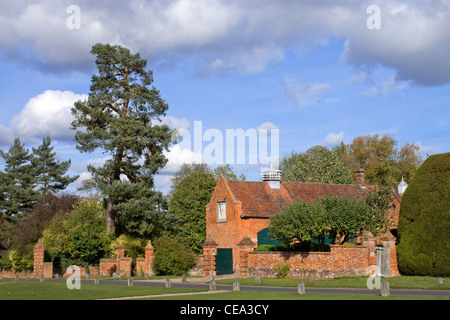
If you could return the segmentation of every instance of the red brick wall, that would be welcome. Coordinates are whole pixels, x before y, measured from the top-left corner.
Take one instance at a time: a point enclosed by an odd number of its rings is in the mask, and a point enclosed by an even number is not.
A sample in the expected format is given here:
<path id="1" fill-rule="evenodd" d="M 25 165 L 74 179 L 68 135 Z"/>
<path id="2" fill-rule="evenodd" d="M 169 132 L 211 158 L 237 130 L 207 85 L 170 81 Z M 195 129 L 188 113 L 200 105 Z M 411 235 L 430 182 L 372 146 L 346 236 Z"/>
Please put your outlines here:
<path id="1" fill-rule="evenodd" d="M 339 276 L 356 276 L 368 274 L 367 246 L 358 246 L 332 245 L 329 252 L 259 252 L 255 251 L 248 254 L 248 276 L 253 276 L 258 275 L 266 277 L 276 277 L 275 270 L 278 264 L 289 264 L 291 267 L 288 276 L 292 278 L 304 278 L 311 276 L 314 278 L 331 278 Z"/>

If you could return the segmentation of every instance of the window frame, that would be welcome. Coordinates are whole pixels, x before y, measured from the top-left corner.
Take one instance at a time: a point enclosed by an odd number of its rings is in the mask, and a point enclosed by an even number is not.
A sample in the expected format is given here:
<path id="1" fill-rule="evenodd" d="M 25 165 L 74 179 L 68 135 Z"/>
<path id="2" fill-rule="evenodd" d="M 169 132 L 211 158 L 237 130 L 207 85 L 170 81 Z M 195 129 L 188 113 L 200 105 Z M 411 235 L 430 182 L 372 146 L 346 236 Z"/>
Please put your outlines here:
<path id="1" fill-rule="evenodd" d="M 217 204 L 217 221 L 220 222 L 226 222 L 227 220 L 227 210 L 226 201 L 219 201 Z M 220 217 L 220 210 L 221 206 L 224 206 L 225 210 L 225 217 L 223 218 Z"/>

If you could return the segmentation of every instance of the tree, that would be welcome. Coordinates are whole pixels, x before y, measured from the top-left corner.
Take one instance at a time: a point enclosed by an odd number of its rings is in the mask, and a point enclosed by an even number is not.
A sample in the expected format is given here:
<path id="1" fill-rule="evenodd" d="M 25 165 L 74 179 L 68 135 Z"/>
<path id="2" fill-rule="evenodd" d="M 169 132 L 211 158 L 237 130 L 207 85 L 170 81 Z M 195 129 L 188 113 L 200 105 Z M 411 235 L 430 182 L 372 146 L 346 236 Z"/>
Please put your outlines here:
<path id="1" fill-rule="evenodd" d="M 113 46 L 108 44 L 97 44 L 92 47 L 91 53 L 95 56 L 98 73 L 93 75 L 88 99 L 84 101 L 76 101 L 72 110 L 75 119 L 72 123 L 72 129 L 77 130 L 75 137 L 78 149 L 83 152 L 91 152 L 97 149 L 110 154 L 111 158 L 100 168 L 88 167 L 96 183 L 106 196 L 107 206 L 107 228 L 110 233 L 114 231 L 115 214 L 118 203 L 116 188 L 122 190 L 121 208 L 127 207 L 127 202 L 137 209 L 136 201 L 142 200 L 146 202 L 153 200 L 160 201 L 162 194 L 154 190 L 153 176 L 166 164 L 167 160 L 162 151 L 168 150 L 171 137 L 171 131 L 167 125 L 159 125 L 158 123 L 167 110 L 168 106 L 154 87 L 149 87 L 153 81 L 153 71 L 146 70 L 147 61 L 141 58 L 139 53 L 132 54 L 129 49 L 117 45 Z M 135 202 L 129 202 L 136 189 L 151 189 L 139 199 L 134 198 Z M 126 185 L 122 185 L 121 179 L 129 180 Z M 133 209 L 129 207 L 127 212 Z"/>
<path id="2" fill-rule="evenodd" d="M 325 147 L 321 146 L 315 146 L 305 151 L 307 152 L 297 154 L 293 152 L 290 156 L 286 157 L 281 160 L 280 169 L 282 172 L 282 181 L 303 182 L 328 183 L 333 184 L 351 184 L 353 181 L 350 171 L 341 160 L 337 154 Z"/>
<path id="3" fill-rule="evenodd" d="M 99 263 L 100 258 L 107 256 L 110 252 L 109 246 L 112 240 L 104 228 L 105 222 L 105 211 L 101 203 L 94 199 L 86 199 L 78 202 L 70 212 L 61 212 L 53 217 L 49 224 L 44 230 L 42 240 L 42 242 L 53 259 L 58 256 L 61 260 L 61 265 L 64 269 L 69 265 L 74 264 L 95 265 Z"/>
<path id="4" fill-rule="evenodd" d="M 15 138 L 13 146 L 10 147 L 9 152 L 0 151 L 0 155 L 5 161 L 5 172 L 0 175 L 0 186 L 1 190 L 0 207 L 4 218 L 8 221 L 12 221 L 16 219 L 18 214 L 31 207 L 37 197 L 37 193 L 34 189 L 35 183 L 35 178 L 33 174 L 32 165 L 30 164 L 31 156 L 28 151 L 20 141 L 20 138 Z"/>
<path id="5" fill-rule="evenodd" d="M 213 174 L 204 172 L 194 171 L 178 183 L 170 200 L 169 213 L 179 217 L 175 231 L 178 236 L 184 240 L 185 244 L 191 248 L 195 253 L 200 253 L 202 249 L 201 245 L 206 239 L 206 206 L 210 200 L 216 184 L 216 180 Z"/>
<path id="6" fill-rule="evenodd" d="M 422 160 L 418 154 L 418 145 L 406 143 L 399 151 L 397 143 L 393 136 L 387 135 L 380 136 L 376 134 L 372 136 L 360 136 L 353 139 L 352 143 L 346 146 L 345 150 L 341 150 L 341 157 L 345 164 L 350 168 L 352 173 L 356 171 L 357 168 L 365 168 L 365 179 L 367 184 L 391 186 L 396 186 L 399 182 L 402 175 L 407 183 L 413 178 Z"/>
<path id="7" fill-rule="evenodd" d="M 36 179 L 36 183 L 39 192 L 45 195 L 52 192 L 63 190 L 71 183 L 75 181 L 79 176 L 74 176 L 72 177 L 65 175 L 71 164 L 71 160 L 65 161 L 56 161 L 55 156 L 54 147 L 51 147 L 51 141 L 50 137 L 43 138 L 43 143 L 37 148 L 32 148 L 33 156 L 31 159 L 31 163 L 33 168 L 33 173 Z"/>
<path id="8" fill-rule="evenodd" d="M 306 201 L 300 201 L 288 205 L 282 212 L 270 218 L 270 229 L 272 237 L 286 246 L 290 246 L 296 243 L 301 242 L 310 241 L 314 239 L 319 239 L 322 244 L 326 234 L 328 224 L 327 213 L 323 204 L 318 202 L 309 203 Z"/>
<path id="9" fill-rule="evenodd" d="M 233 170 L 229 164 L 226 164 L 221 166 L 217 166 L 214 170 L 214 174 L 217 180 L 222 174 L 226 177 L 227 180 L 236 181 L 246 181 L 246 176 L 241 173 L 238 177 L 233 171 Z"/>
<path id="10" fill-rule="evenodd" d="M 194 172 L 202 172 L 211 174 L 213 173 L 210 167 L 205 163 L 184 163 L 180 168 L 171 178 L 171 185 L 169 193 L 169 195 L 172 195 L 180 181 Z"/>
<path id="11" fill-rule="evenodd" d="M 402 274 L 411 275 L 439 276 L 448 277 L 450 273 L 450 238 L 449 234 L 450 224 L 450 153 L 431 155 L 423 163 L 403 194 L 399 216 L 398 231 L 398 262 L 399 270 Z"/>

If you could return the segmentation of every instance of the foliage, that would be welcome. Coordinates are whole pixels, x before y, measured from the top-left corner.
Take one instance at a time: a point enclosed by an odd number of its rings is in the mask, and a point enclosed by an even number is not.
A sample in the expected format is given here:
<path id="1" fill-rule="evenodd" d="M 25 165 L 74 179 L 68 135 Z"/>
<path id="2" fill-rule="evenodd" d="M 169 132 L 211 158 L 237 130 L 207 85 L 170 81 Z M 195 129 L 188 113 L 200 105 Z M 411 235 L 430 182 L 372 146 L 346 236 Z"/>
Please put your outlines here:
<path id="1" fill-rule="evenodd" d="M 282 173 L 282 181 L 305 182 L 341 184 L 351 184 L 353 181 L 351 173 L 336 153 L 323 146 L 315 146 L 305 151 L 307 152 L 296 154 L 294 151 L 290 156 L 282 158 L 280 165 L 280 169 Z"/>
<path id="2" fill-rule="evenodd" d="M 29 246 L 29 247 L 25 254 L 21 254 L 18 249 L 12 249 L 1 256 L 0 261 L 0 269 L 17 271 L 19 272 L 25 270 L 32 270 L 34 263 L 34 253 L 33 246 Z"/>
<path id="3" fill-rule="evenodd" d="M 72 177 L 65 175 L 71 164 L 70 160 L 61 162 L 55 160 L 55 154 L 51 146 L 51 141 L 49 137 L 43 139 L 43 143 L 37 148 L 32 148 L 33 152 L 31 154 L 20 141 L 17 137 L 8 152 L 0 151 L 0 156 L 6 161 L 5 172 L 0 172 L 0 189 L 1 193 L 0 202 L 0 208 L 4 218 L 9 221 L 15 222 L 21 213 L 31 208 L 35 201 L 37 201 L 40 195 L 44 195 L 51 192 L 64 190 L 69 184 L 77 179 L 77 176 Z"/>
<path id="4" fill-rule="evenodd" d="M 347 241 L 352 234 L 362 234 L 363 230 L 380 230 L 386 227 L 385 213 L 381 210 L 376 209 L 364 201 L 343 196 L 329 196 L 323 199 L 318 199 L 313 202 L 301 201 L 293 203 L 285 208 L 284 210 L 270 219 L 270 227 L 272 236 L 284 245 L 288 247 L 295 247 L 302 251 L 310 251 L 313 246 L 324 252 L 327 249 L 324 243 L 326 237 L 332 238 L 332 243 L 343 244 Z M 313 241 L 318 243 L 318 246 L 314 245 Z"/>
<path id="5" fill-rule="evenodd" d="M 328 227 L 327 213 L 323 204 L 319 202 L 308 203 L 307 201 L 299 201 L 288 206 L 281 212 L 270 219 L 270 228 L 272 237 L 286 246 L 290 246 L 299 241 L 309 241 L 315 238 L 324 239 L 327 227 Z"/>
<path id="6" fill-rule="evenodd" d="M 419 149 L 418 145 L 405 143 L 400 149 L 397 146 L 397 142 L 394 137 L 387 135 L 380 136 L 377 134 L 370 136 L 371 135 L 355 137 L 350 145 L 342 145 L 338 148 L 342 159 L 347 166 L 354 172 L 359 168 L 364 168 L 366 184 L 390 186 L 397 186 L 402 176 L 408 184 L 414 176 L 422 160 L 418 153 Z"/>
<path id="7" fill-rule="evenodd" d="M 58 195 L 49 193 L 49 194 L 40 197 L 34 204 L 30 211 L 25 212 L 21 218 L 13 227 L 9 235 L 10 241 L 10 247 L 18 250 L 21 254 L 27 252 L 29 244 L 35 244 L 42 236 L 44 229 L 55 215 L 62 212 L 67 212 L 71 210 L 73 206 L 79 199 L 77 196 L 69 194 L 62 194 Z"/>
<path id="8" fill-rule="evenodd" d="M 238 177 L 233 171 L 233 170 L 229 164 L 226 164 L 221 166 L 217 166 L 214 170 L 214 174 L 217 180 L 222 174 L 223 174 L 227 180 L 236 181 L 246 181 L 246 177 L 242 172 Z"/>
<path id="9" fill-rule="evenodd" d="M 205 163 L 184 163 L 177 172 L 175 172 L 173 176 L 171 178 L 171 185 L 169 193 L 169 195 L 172 195 L 175 191 L 176 188 L 180 181 L 194 172 L 201 172 L 211 174 L 213 174 L 213 172 L 209 166 Z"/>
<path id="10" fill-rule="evenodd" d="M 93 75 L 88 100 L 75 102 L 72 113 L 75 118 L 70 128 L 77 130 L 75 136 L 77 147 L 81 152 L 92 152 L 99 149 L 111 156 L 101 167 L 88 166 L 93 178 L 94 184 L 103 193 L 107 200 L 107 232 L 114 232 L 115 212 L 124 211 L 125 221 L 132 221 L 132 224 L 121 224 L 124 228 L 133 228 L 124 232 L 143 234 L 150 232 L 135 228 L 142 216 L 136 211 L 152 203 L 152 209 L 161 202 L 162 194 L 153 190 L 154 186 L 153 175 L 168 162 L 162 151 L 167 151 L 171 138 L 171 131 L 167 125 L 157 124 L 166 113 L 168 106 L 154 87 L 149 88 L 153 81 L 153 71 L 146 70 L 147 61 L 141 58 L 139 53 L 132 54 L 129 49 L 117 45 L 95 44 L 90 52 L 95 56 L 98 73 Z M 140 193 L 140 198 L 136 199 L 134 195 L 137 189 L 147 191 Z M 121 185 L 121 180 L 127 180 L 128 184 Z M 123 199 L 118 202 L 118 195 Z"/>
<path id="11" fill-rule="evenodd" d="M 142 238 L 133 237 L 125 234 L 122 234 L 113 241 L 110 244 L 109 248 L 113 256 L 116 254 L 116 250 L 118 245 L 122 243 L 125 249 L 125 256 L 131 257 L 135 260 L 136 258 L 145 256 L 145 248 L 148 242 L 146 239 Z"/>
<path id="12" fill-rule="evenodd" d="M 450 153 L 431 155 L 426 159 L 417 172 L 414 178 L 409 184 L 403 196 L 399 215 L 398 232 L 399 239 L 398 250 L 398 260 L 400 273 L 411 275 L 450 276 L 450 240 L 449 236 L 450 222 L 450 199 L 449 195 L 450 183 Z"/>
<path id="13" fill-rule="evenodd" d="M 327 213 L 327 225 L 330 231 L 328 231 L 330 238 L 334 239 L 333 243 L 344 244 L 349 238 L 351 234 L 362 234 L 363 230 L 369 225 L 377 225 L 373 222 L 374 216 L 374 212 L 370 206 L 363 201 L 342 196 L 330 196 L 323 199 L 317 200 L 323 204 Z"/>
<path id="14" fill-rule="evenodd" d="M 282 279 L 286 278 L 290 270 L 291 266 L 290 264 L 286 263 L 284 264 L 280 263 L 275 266 L 274 270 L 277 275 L 278 278 L 282 278 Z"/>
<path id="15" fill-rule="evenodd" d="M 32 148 L 33 152 L 33 158 L 31 159 L 31 163 L 37 187 L 40 193 L 45 194 L 52 192 L 63 190 L 71 183 L 75 181 L 78 177 L 77 175 L 72 177 L 65 175 L 71 164 L 71 160 L 61 162 L 55 160 L 56 153 L 52 151 L 55 147 L 51 147 L 51 141 L 50 137 L 43 138 L 43 143 L 37 148 Z"/>
<path id="16" fill-rule="evenodd" d="M 155 256 L 153 262 L 153 271 L 158 275 L 182 275 L 186 273 L 195 266 L 196 262 L 193 254 L 185 247 L 180 239 L 165 236 L 157 239 L 153 242 L 155 250 Z"/>
<path id="17" fill-rule="evenodd" d="M 68 212 L 62 212 L 54 216 L 43 232 L 42 243 L 53 258 L 57 257 L 61 258 L 61 262 L 84 264 L 93 265 L 98 264 L 100 258 L 108 256 L 110 252 L 109 247 L 111 240 L 105 229 L 105 212 L 102 206 L 98 201 L 91 199 L 86 199 L 76 203 L 72 211 Z"/>
<path id="18" fill-rule="evenodd" d="M 31 156 L 29 152 L 20 141 L 20 138 L 15 138 L 13 146 L 6 152 L 0 150 L 0 156 L 5 160 L 5 172 L 0 172 L 0 189 L 1 193 L 0 200 L 0 209 L 2 212 L 3 218 L 9 221 L 15 221 L 18 217 L 16 216 L 25 210 L 31 207 L 37 196 L 34 186 L 35 179 L 33 175 L 33 169 L 31 163 Z"/>
<path id="19" fill-rule="evenodd" d="M 175 215 L 179 218 L 175 230 L 176 234 L 182 238 L 185 244 L 195 252 L 200 253 L 202 249 L 201 245 L 206 240 L 206 206 L 210 200 L 216 184 L 216 180 L 212 174 L 203 172 L 195 171 L 184 178 L 178 183 L 175 189 L 170 202 L 169 213 Z"/>

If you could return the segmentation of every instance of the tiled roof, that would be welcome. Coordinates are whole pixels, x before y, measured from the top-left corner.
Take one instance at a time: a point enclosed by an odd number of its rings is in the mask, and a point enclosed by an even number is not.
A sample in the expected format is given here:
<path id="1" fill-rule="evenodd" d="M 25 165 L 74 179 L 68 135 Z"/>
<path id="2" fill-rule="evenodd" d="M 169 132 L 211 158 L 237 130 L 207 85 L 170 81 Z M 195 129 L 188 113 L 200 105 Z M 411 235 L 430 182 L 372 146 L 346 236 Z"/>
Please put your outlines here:
<path id="1" fill-rule="evenodd" d="M 355 184 L 347 185 L 316 183 L 307 183 L 281 182 L 280 189 L 273 189 L 264 181 L 258 182 L 236 181 L 226 181 L 236 200 L 242 203 L 242 217 L 251 217 L 268 218 L 280 212 L 288 204 L 294 201 L 305 200 L 311 202 L 317 199 L 325 197 L 329 195 L 347 195 L 353 197 L 360 198 L 366 193 L 368 189 L 373 189 L 373 186 L 366 186 L 366 188 L 361 188 Z"/>

